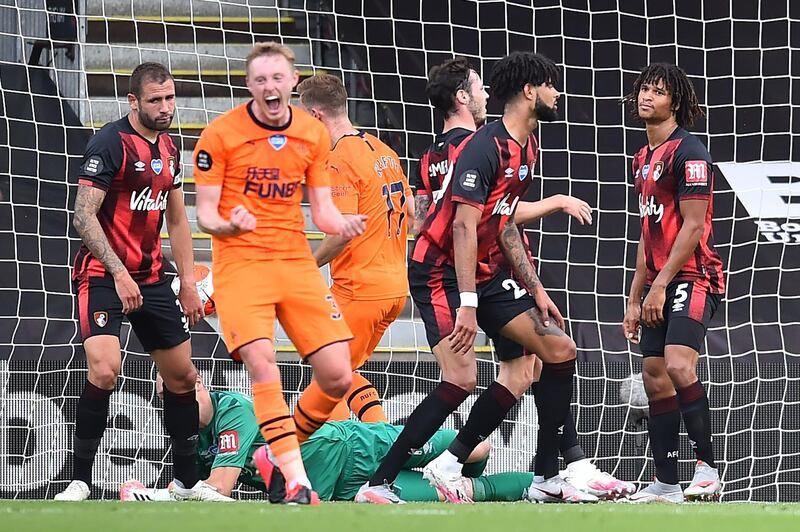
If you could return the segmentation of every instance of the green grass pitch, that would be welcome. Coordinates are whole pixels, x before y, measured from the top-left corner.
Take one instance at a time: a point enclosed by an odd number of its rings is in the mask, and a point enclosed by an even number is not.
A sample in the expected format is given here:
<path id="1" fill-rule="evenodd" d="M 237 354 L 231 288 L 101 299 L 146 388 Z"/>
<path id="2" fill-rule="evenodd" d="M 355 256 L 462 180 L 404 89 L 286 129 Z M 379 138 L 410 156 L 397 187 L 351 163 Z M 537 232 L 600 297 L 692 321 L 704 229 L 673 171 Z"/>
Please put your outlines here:
<path id="1" fill-rule="evenodd" d="M 172 531 L 280 531 L 303 532 L 308 530 L 335 531 L 404 532 L 422 530 L 429 532 L 469 531 L 494 532 L 574 532 L 585 531 L 602 532 L 633 531 L 637 532 L 754 531 L 786 532 L 800 530 L 800 504 L 730 504 L 632 505 L 608 503 L 593 505 L 536 505 L 525 503 L 483 503 L 472 505 L 451 505 L 430 503 L 383 507 L 342 503 L 331 503 L 316 507 L 271 506 L 265 503 L 249 502 L 227 504 L 211 503 L 129 503 L 91 501 L 80 503 L 59 503 L 51 501 L 0 501 L 0 529 L 7 532 L 38 531 L 80 532 L 95 531 L 132 531 L 139 532 Z"/>

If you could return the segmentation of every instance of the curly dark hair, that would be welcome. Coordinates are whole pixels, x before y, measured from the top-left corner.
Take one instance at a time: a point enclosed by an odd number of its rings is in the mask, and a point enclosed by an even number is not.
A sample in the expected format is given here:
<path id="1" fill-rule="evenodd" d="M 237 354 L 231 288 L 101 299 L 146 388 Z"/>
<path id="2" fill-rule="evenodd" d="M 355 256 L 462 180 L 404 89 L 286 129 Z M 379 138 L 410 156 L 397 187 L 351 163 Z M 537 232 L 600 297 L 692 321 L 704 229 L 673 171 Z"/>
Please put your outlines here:
<path id="1" fill-rule="evenodd" d="M 455 57 L 435 66 L 430 70 L 426 87 L 426 94 L 431 104 L 447 118 L 453 115 L 456 111 L 455 96 L 458 90 L 469 90 L 469 82 L 470 72 L 474 70 L 465 57 Z"/>
<path id="2" fill-rule="evenodd" d="M 697 119 L 703 117 L 704 113 L 699 104 L 694 86 L 683 69 L 676 65 L 667 63 L 653 63 L 644 68 L 634 82 L 632 92 L 624 96 L 621 101 L 629 107 L 631 114 L 635 119 L 639 119 L 638 108 L 638 94 L 643 84 L 657 84 L 661 80 L 671 96 L 677 124 L 683 128 L 690 128 Z"/>
<path id="3" fill-rule="evenodd" d="M 526 84 L 537 86 L 544 84 L 555 85 L 559 78 L 559 70 L 555 63 L 550 59 L 540 54 L 529 52 L 514 51 L 495 63 L 491 76 L 490 84 L 493 96 L 504 104 L 510 99 L 522 91 Z"/>

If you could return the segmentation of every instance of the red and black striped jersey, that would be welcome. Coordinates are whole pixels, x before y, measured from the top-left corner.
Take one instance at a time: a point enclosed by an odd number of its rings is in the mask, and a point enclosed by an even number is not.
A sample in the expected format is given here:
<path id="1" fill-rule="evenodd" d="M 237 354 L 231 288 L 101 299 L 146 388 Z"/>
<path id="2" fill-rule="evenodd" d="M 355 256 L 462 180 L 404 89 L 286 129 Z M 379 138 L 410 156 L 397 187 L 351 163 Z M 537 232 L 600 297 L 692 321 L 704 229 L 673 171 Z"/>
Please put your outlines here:
<path id="1" fill-rule="evenodd" d="M 443 181 L 455 160 L 455 155 L 462 142 L 474 132 L 467 129 L 458 127 L 449 130 L 436 136 L 434 141 L 426 150 L 421 157 L 416 171 L 411 176 L 410 185 L 415 191 L 415 195 L 432 195 L 435 201 L 439 199 Z"/>
<path id="2" fill-rule="evenodd" d="M 501 119 L 484 126 L 463 142 L 455 154 L 456 162 L 443 186 L 443 195 L 425 220 L 413 252 L 412 260 L 435 265 L 446 263 L 454 265 L 452 227 L 457 205 L 463 203 L 479 209 L 482 213 L 477 229 L 478 247 L 477 251 L 476 282 L 480 283 L 489 279 L 501 268 L 507 268 L 508 264 L 498 244 L 498 237 L 508 220 L 513 217 L 518 203 L 533 180 L 532 171 L 538 157 L 538 143 L 534 136 L 530 135 L 524 147 L 517 143 L 506 129 Z"/>
<path id="3" fill-rule="evenodd" d="M 112 248 L 136 282 L 140 284 L 152 284 L 164 278 L 164 260 L 162 255 L 160 234 L 169 192 L 182 185 L 180 154 L 169 134 L 163 131 L 152 144 L 134 130 L 126 116 L 103 127 L 88 143 L 78 177 L 79 185 L 97 187 L 107 192 L 97 216 L 100 224 Z M 86 246 L 82 245 L 75 258 L 73 275 L 75 279 L 85 276 L 92 277 L 108 275 L 102 263 L 94 257 Z"/>
<path id="4" fill-rule="evenodd" d="M 724 293 L 725 283 L 722 261 L 714 246 L 712 218 L 713 214 L 713 187 L 714 175 L 712 159 L 708 151 L 698 139 L 683 128 L 677 128 L 664 143 L 651 150 L 647 144 L 639 150 L 634 157 L 632 167 L 639 206 L 647 272 L 647 284 L 652 283 L 666 263 L 683 223 L 680 207 L 681 200 L 708 200 L 704 232 L 692 256 L 682 267 L 674 279 L 705 282 L 710 292 L 718 294 Z"/>

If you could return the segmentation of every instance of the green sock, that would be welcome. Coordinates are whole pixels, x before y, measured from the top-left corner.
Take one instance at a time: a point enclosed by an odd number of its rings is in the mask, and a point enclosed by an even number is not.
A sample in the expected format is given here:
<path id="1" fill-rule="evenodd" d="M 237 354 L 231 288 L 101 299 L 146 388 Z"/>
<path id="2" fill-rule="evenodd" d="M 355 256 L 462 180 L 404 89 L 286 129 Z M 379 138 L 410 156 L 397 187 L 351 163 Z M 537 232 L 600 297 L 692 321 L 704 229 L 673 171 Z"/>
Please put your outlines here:
<path id="1" fill-rule="evenodd" d="M 398 495 L 402 500 L 410 502 L 439 502 L 439 497 L 437 490 L 431 486 L 429 482 L 422 477 L 422 473 L 410 470 L 401 470 L 394 483 L 395 489 Z"/>
<path id="2" fill-rule="evenodd" d="M 472 463 L 467 463 L 463 465 L 462 472 L 462 476 L 470 478 L 478 477 L 482 475 L 487 465 L 488 461 L 488 456 L 482 460 L 478 462 Z"/>
<path id="3" fill-rule="evenodd" d="M 472 479 L 473 487 L 473 499 L 476 502 L 487 501 L 501 501 L 510 502 L 522 500 L 525 492 L 533 480 L 533 473 L 525 472 L 509 472 L 477 477 Z"/>

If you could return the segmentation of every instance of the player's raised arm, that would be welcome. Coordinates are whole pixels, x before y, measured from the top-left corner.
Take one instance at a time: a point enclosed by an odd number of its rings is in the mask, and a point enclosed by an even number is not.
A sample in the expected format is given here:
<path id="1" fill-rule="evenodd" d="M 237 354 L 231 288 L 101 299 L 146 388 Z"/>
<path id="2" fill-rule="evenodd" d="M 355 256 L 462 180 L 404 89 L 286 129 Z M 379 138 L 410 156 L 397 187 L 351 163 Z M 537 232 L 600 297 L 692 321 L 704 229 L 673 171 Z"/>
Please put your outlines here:
<path id="1" fill-rule="evenodd" d="M 220 215 L 218 210 L 221 193 L 221 185 L 197 185 L 196 190 L 196 204 L 198 224 L 201 230 L 216 236 L 231 236 L 255 230 L 256 224 L 256 218 L 243 206 L 234 207 L 231 211 L 230 219 L 225 219 Z"/>
<path id="2" fill-rule="evenodd" d="M 575 197 L 561 194 L 557 194 L 534 202 L 523 201 L 519 202 L 514 218 L 514 222 L 518 225 L 530 223 L 549 215 L 558 212 L 563 212 L 573 217 L 582 225 L 592 223 L 592 210 L 588 203 Z"/>
<path id="3" fill-rule="evenodd" d="M 332 200 L 331 195 L 330 187 L 308 187 L 308 193 L 311 206 L 312 220 L 317 227 L 325 233 L 339 235 L 345 238 L 352 238 L 363 233 L 365 228 L 365 224 L 367 217 L 363 215 L 343 215 L 336 207 Z"/>
<path id="4" fill-rule="evenodd" d="M 252 231 L 256 229 L 256 217 L 243 206 L 239 205 L 231 209 L 227 218 L 221 214 L 219 210 L 222 191 L 222 183 L 228 169 L 227 156 L 223 135 L 215 127 L 209 127 L 203 131 L 194 151 L 193 156 L 198 182 L 196 186 L 196 207 L 198 227 L 203 231 L 215 236 L 233 236 Z"/>

